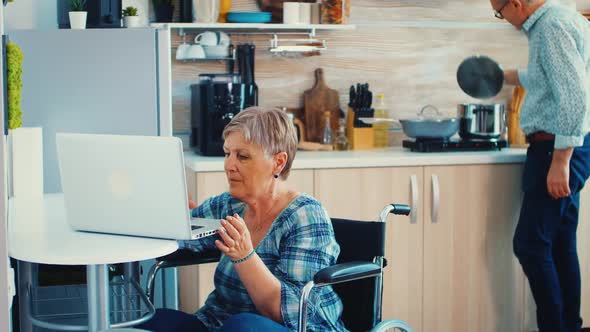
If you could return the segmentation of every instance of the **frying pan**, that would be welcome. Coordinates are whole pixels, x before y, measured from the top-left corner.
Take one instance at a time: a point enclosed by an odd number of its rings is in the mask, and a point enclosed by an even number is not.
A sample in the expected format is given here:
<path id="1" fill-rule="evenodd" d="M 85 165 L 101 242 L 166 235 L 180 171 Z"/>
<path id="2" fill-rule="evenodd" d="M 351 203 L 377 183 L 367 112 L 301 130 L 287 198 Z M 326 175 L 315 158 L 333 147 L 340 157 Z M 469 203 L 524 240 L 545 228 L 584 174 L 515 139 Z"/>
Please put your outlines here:
<path id="1" fill-rule="evenodd" d="M 358 118 L 363 122 L 372 124 L 378 122 L 389 122 L 400 123 L 405 135 L 411 138 L 422 139 L 447 139 L 457 133 L 459 126 L 459 119 L 455 117 L 446 117 L 442 116 L 438 109 L 431 105 L 427 105 L 422 108 L 417 117 L 395 120 L 387 118 Z M 432 114 L 427 114 L 427 111 L 431 111 Z"/>
<path id="2" fill-rule="evenodd" d="M 457 73 L 457 80 L 460 87 L 465 93 L 472 97 L 479 99 L 486 99 L 496 96 L 502 88 L 504 79 L 504 74 L 502 69 L 498 63 L 489 57 L 476 55 L 465 59 L 458 68 Z"/>
<path id="3" fill-rule="evenodd" d="M 459 125 L 459 121 L 457 118 L 443 117 L 437 108 L 431 105 L 426 105 L 421 110 L 418 117 L 415 118 L 401 119 L 399 121 L 406 136 L 418 139 L 447 139 L 452 136 L 458 131 Z M 435 111 L 434 115 L 427 115 L 425 111 L 430 110 Z"/>

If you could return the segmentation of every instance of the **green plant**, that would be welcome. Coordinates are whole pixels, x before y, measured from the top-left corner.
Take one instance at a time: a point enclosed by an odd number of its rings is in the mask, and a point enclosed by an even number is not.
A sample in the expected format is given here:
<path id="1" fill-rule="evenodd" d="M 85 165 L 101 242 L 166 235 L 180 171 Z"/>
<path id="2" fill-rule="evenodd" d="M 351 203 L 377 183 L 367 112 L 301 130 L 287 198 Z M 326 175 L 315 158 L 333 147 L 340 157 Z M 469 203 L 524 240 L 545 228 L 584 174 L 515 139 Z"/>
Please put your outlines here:
<path id="1" fill-rule="evenodd" d="M 85 11 L 86 0 L 69 0 L 70 10 L 71 11 Z"/>
<path id="2" fill-rule="evenodd" d="M 22 65 L 24 58 L 23 53 L 19 46 L 12 42 L 8 42 L 6 45 L 6 52 L 7 88 L 8 112 L 8 125 L 9 129 L 14 129 L 19 128 L 22 124 L 21 94 L 22 88 Z"/>
<path id="3" fill-rule="evenodd" d="M 122 12 L 122 15 L 125 16 L 138 16 L 138 10 L 137 8 L 132 6 L 127 6 L 129 7 L 124 8 Z"/>

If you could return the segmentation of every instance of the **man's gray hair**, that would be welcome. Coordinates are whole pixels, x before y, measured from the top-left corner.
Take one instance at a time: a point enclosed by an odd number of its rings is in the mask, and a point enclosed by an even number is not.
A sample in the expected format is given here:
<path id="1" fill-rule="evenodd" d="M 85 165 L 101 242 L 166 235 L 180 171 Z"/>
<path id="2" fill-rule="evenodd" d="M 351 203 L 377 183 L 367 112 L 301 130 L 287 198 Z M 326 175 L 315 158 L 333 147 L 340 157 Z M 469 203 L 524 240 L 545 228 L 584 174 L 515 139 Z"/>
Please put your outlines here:
<path id="1" fill-rule="evenodd" d="M 291 119 L 285 111 L 275 108 L 250 107 L 238 113 L 224 129 L 222 136 L 225 140 L 229 134 L 234 132 L 238 132 L 242 134 L 247 142 L 260 145 L 268 159 L 280 152 L 287 152 L 287 161 L 280 174 L 281 179 L 285 180 L 288 178 L 290 171 L 297 149 L 297 141 L 296 130 Z"/>

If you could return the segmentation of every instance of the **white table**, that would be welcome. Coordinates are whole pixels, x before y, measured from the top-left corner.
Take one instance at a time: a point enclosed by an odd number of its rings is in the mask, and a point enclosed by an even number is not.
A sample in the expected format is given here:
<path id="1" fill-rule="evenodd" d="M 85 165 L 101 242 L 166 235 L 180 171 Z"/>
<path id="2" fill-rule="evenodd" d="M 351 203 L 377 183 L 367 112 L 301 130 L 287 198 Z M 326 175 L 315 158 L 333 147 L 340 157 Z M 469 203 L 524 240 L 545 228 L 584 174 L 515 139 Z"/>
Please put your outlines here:
<path id="1" fill-rule="evenodd" d="M 178 249 L 178 242 L 171 240 L 163 240 L 147 238 L 90 233 L 73 231 L 67 223 L 66 218 L 63 194 L 46 194 L 43 198 L 36 201 L 26 201 L 15 198 L 9 199 L 8 237 L 9 255 L 18 260 L 34 263 L 64 265 L 87 265 L 87 289 L 89 313 L 88 319 L 90 332 L 94 332 L 110 328 L 108 273 L 107 264 L 125 263 L 151 259 L 169 254 Z"/>

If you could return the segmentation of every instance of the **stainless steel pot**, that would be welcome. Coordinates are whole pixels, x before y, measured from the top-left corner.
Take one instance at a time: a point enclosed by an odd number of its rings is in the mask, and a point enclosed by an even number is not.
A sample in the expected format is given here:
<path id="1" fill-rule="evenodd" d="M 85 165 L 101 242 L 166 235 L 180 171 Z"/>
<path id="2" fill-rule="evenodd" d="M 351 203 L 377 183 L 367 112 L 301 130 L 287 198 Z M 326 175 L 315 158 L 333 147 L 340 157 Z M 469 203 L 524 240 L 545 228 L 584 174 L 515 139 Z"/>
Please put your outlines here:
<path id="1" fill-rule="evenodd" d="M 406 136 L 418 139 L 447 139 L 452 136 L 458 131 L 459 125 L 459 120 L 456 118 L 448 118 L 441 115 L 437 108 L 431 105 L 426 105 L 419 113 L 419 118 L 401 119 L 399 121 Z M 428 111 L 433 111 L 436 113 L 429 115 L 426 113 Z"/>
<path id="2" fill-rule="evenodd" d="M 505 113 L 503 104 L 460 104 L 458 107 L 458 116 L 460 120 L 459 134 L 462 139 L 478 139 L 495 140 L 499 139 L 505 130 Z"/>

